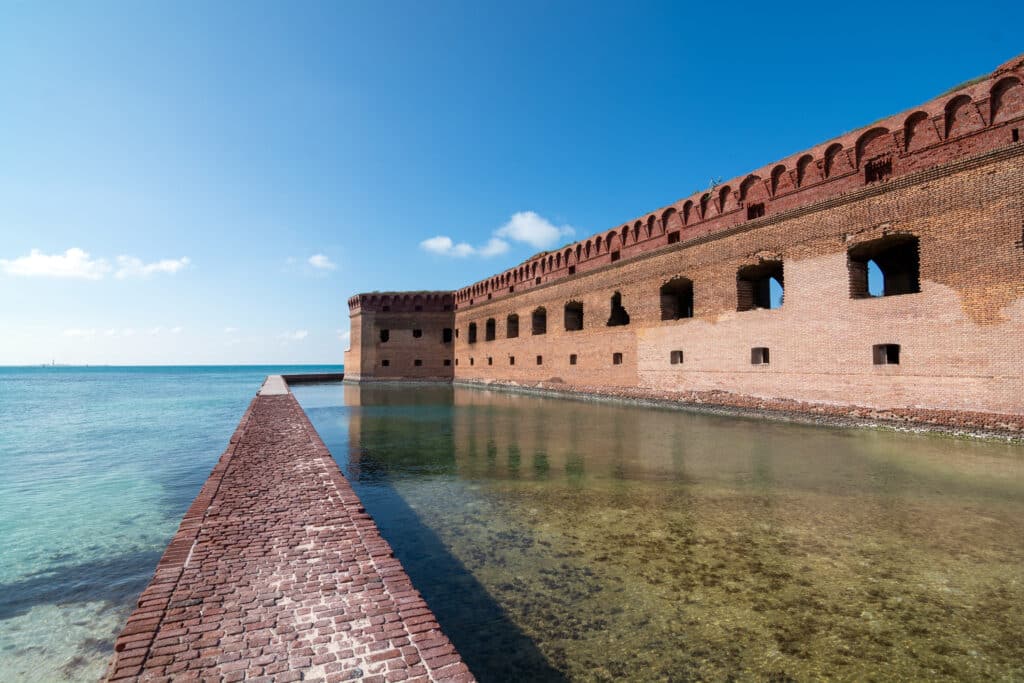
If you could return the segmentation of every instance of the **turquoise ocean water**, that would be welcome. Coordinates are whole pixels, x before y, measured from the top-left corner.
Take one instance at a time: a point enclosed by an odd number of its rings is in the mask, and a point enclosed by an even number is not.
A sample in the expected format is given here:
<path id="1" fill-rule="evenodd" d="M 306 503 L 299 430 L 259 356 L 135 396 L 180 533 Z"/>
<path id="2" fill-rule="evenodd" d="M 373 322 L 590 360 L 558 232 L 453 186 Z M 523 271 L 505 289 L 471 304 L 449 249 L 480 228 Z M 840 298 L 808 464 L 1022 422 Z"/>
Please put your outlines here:
<path id="1" fill-rule="evenodd" d="M 266 375 L 285 372 L 340 372 L 340 366 L 270 366 L 204 367 L 76 367 L 0 368 L 0 681 L 97 680 L 103 673 L 115 637 L 183 515 L 225 447 L 242 414 Z"/>

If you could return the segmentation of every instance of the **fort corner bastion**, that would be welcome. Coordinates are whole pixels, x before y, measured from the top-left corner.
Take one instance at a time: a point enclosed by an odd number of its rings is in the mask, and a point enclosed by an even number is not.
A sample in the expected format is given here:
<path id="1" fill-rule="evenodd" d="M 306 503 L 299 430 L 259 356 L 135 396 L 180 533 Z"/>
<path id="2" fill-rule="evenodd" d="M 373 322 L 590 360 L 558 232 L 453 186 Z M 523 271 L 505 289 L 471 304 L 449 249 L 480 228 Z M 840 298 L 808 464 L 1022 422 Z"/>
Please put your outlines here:
<path id="1" fill-rule="evenodd" d="M 520 264 L 456 291 L 366 293 L 350 297 L 351 347 L 345 354 L 346 381 L 425 380 L 510 384 L 609 393 L 766 401 L 801 402 L 813 410 L 852 405 L 886 411 L 1000 414 L 1019 426 L 1024 420 L 1024 87 L 1024 54 L 983 77 L 909 111 L 895 115 L 553 251 L 539 253 Z"/>

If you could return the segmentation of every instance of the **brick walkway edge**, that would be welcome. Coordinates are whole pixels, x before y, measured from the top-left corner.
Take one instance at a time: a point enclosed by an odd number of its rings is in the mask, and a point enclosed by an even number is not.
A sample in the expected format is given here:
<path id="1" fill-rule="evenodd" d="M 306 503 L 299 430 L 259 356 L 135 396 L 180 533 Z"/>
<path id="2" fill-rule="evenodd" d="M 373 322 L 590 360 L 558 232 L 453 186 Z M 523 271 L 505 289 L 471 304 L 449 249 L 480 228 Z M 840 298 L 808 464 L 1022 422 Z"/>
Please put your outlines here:
<path id="1" fill-rule="evenodd" d="M 268 383 L 247 409 L 228 446 L 181 523 L 116 643 L 106 680 L 176 681 L 190 679 L 222 681 L 470 681 L 474 679 L 375 525 L 284 382 Z"/>

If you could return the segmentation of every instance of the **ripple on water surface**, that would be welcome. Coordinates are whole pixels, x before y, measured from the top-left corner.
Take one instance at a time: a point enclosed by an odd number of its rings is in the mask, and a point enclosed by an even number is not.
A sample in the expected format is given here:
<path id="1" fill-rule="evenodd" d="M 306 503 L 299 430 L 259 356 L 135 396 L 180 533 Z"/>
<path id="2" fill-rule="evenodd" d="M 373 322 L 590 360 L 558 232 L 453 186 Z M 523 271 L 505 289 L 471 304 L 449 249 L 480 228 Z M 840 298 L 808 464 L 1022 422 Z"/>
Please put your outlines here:
<path id="1" fill-rule="evenodd" d="M 468 665 L 483 680 L 614 680 L 1005 679 L 1024 678 L 1024 547 L 1024 449 L 1018 446 L 861 430 L 840 430 L 459 388 L 302 386 L 295 393 Z"/>

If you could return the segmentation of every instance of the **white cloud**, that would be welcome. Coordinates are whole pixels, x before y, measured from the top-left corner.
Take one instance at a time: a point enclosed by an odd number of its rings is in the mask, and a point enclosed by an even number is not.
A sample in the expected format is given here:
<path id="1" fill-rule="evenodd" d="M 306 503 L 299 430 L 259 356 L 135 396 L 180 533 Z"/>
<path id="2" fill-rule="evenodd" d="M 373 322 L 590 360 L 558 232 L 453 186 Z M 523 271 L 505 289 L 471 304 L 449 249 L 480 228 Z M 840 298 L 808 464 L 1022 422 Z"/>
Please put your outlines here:
<path id="1" fill-rule="evenodd" d="M 182 332 L 184 330 L 181 326 L 178 326 L 171 328 L 170 331 L 173 334 L 178 334 Z"/>
<path id="2" fill-rule="evenodd" d="M 285 332 L 279 336 L 286 341 L 300 341 L 305 339 L 308 335 L 308 330 L 298 330 L 291 332 Z"/>
<path id="3" fill-rule="evenodd" d="M 229 326 L 224 328 L 224 333 L 227 334 L 234 334 L 238 332 L 238 328 Z"/>
<path id="4" fill-rule="evenodd" d="M 496 231 L 497 236 L 519 242 L 523 242 L 539 249 L 555 246 L 562 238 L 574 234 L 574 229 L 569 225 L 556 226 L 543 217 L 532 211 L 515 212 L 508 222 Z"/>
<path id="5" fill-rule="evenodd" d="M 313 267 L 322 270 L 333 270 L 337 267 L 325 254 L 315 254 L 308 259 L 308 263 Z"/>
<path id="6" fill-rule="evenodd" d="M 38 277 L 76 278 L 94 280 L 102 279 L 112 268 L 104 259 L 92 259 L 88 252 L 76 247 L 67 249 L 63 254 L 46 255 L 38 249 L 31 249 L 29 255 L 10 260 L 0 258 L 0 267 L 7 275 Z"/>
<path id="7" fill-rule="evenodd" d="M 424 240 L 420 244 L 422 249 L 435 254 L 463 259 L 470 256 L 491 257 L 506 253 L 510 247 L 510 241 L 525 243 L 537 249 L 552 247 L 565 237 L 574 234 L 575 230 L 569 225 L 557 226 L 533 211 L 516 212 L 505 224 L 496 230 L 486 244 L 477 248 L 465 242 L 456 243 L 448 236 L 440 235 Z"/>
<path id="8" fill-rule="evenodd" d="M 96 336 L 98 330 L 91 328 L 87 329 L 79 328 L 71 328 L 63 330 L 63 335 L 69 337 L 78 337 L 76 338 L 92 337 Z"/>
<path id="9" fill-rule="evenodd" d="M 157 327 L 149 328 L 148 333 L 150 336 L 154 336 L 160 334 L 162 331 L 162 327 Z"/>
<path id="10" fill-rule="evenodd" d="M 350 331 L 346 330 L 338 329 L 336 331 L 337 339 L 340 341 L 345 342 L 350 340 Z"/>
<path id="11" fill-rule="evenodd" d="M 13 259 L 0 259 L 0 270 L 9 275 L 100 280 L 114 270 L 109 262 L 103 258 L 92 258 L 88 252 L 73 246 L 64 252 L 50 255 L 42 253 L 39 249 L 31 249 L 29 255 Z M 164 259 L 147 264 L 135 256 L 121 255 L 116 258 L 117 268 L 114 274 L 116 278 L 145 277 L 158 273 L 174 274 L 189 266 L 191 260 L 187 257 L 176 259 Z"/>
<path id="12" fill-rule="evenodd" d="M 478 248 L 464 242 L 455 244 L 448 236 L 437 236 L 420 242 L 421 248 L 435 254 L 459 258 L 477 255 L 484 257 L 489 257 L 499 255 L 507 251 L 509 247 L 508 243 L 494 236 L 483 246 Z"/>
<path id="13" fill-rule="evenodd" d="M 164 259 L 150 263 L 145 263 L 137 257 L 122 255 L 117 257 L 118 269 L 115 275 L 119 280 L 132 277 L 147 277 L 156 273 L 174 274 L 186 268 L 190 264 L 190 260 L 187 256 L 179 259 Z"/>
<path id="14" fill-rule="evenodd" d="M 117 330 L 113 328 L 111 328 L 104 331 L 104 335 L 108 337 L 113 337 L 117 335 Z"/>

